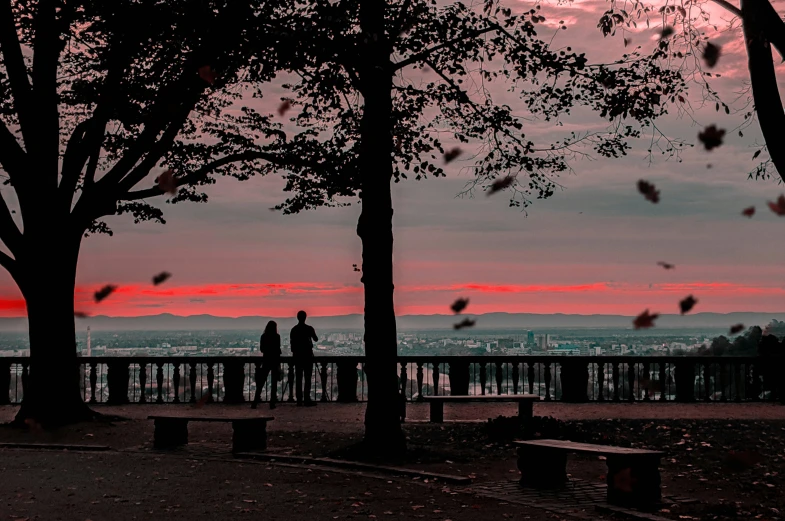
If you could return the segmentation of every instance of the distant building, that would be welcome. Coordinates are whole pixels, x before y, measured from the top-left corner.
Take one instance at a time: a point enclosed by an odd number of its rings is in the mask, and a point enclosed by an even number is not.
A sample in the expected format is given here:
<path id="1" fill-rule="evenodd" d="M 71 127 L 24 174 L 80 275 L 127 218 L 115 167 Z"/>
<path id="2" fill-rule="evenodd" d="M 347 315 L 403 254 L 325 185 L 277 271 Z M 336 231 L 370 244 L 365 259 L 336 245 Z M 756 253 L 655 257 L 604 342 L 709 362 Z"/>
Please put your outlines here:
<path id="1" fill-rule="evenodd" d="M 527 333 L 527 344 L 530 345 L 534 345 L 535 342 L 534 337 L 534 333 L 532 330 L 528 330 Z"/>

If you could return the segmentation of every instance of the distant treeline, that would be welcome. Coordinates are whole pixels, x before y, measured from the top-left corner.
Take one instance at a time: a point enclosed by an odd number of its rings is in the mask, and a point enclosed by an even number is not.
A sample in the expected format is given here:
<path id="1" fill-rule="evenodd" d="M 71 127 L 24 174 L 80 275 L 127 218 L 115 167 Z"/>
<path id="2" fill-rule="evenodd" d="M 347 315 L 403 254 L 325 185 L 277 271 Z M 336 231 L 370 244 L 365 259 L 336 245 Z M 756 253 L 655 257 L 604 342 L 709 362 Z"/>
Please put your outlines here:
<path id="1" fill-rule="evenodd" d="M 750 327 L 743 335 L 738 336 L 731 341 L 724 335 L 714 338 L 709 346 L 701 346 L 695 354 L 702 356 L 779 356 L 785 355 L 785 321 L 779 321 L 775 319 L 769 325 L 764 328 L 757 326 Z"/>

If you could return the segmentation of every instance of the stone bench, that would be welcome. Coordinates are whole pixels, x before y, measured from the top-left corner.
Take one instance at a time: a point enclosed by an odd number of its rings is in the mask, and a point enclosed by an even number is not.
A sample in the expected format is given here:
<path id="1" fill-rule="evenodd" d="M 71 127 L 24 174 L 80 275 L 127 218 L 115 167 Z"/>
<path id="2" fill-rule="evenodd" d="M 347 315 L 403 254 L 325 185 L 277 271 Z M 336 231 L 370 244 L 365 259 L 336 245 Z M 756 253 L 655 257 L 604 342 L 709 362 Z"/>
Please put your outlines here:
<path id="1" fill-rule="evenodd" d="M 513 442 L 518 448 L 518 467 L 522 474 L 521 485 L 539 488 L 560 488 L 567 483 L 566 464 L 566 457 L 568 453 L 588 454 L 605 457 L 607 465 L 607 502 L 616 505 L 649 508 L 656 505 L 661 499 L 659 464 L 664 452 L 657 451 L 554 440 L 544 440 L 518 441 Z"/>
<path id="2" fill-rule="evenodd" d="M 445 402 L 450 403 L 485 402 L 518 402 L 518 415 L 522 422 L 527 423 L 532 418 L 533 412 L 533 403 L 540 400 L 538 395 L 524 394 L 518 395 L 481 395 L 477 396 L 467 395 L 433 396 L 424 396 L 423 400 L 430 403 L 430 421 L 436 423 L 442 423 L 444 419 L 443 407 Z"/>
<path id="3" fill-rule="evenodd" d="M 154 421 L 154 447 L 160 449 L 174 448 L 188 443 L 188 422 L 213 422 L 232 423 L 233 430 L 232 445 L 232 452 L 238 452 L 260 450 L 265 450 L 267 445 L 267 434 L 266 430 L 267 422 L 273 420 L 273 417 L 216 417 L 196 416 L 192 417 L 169 415 L 152 415 L 147 418 Z"/>

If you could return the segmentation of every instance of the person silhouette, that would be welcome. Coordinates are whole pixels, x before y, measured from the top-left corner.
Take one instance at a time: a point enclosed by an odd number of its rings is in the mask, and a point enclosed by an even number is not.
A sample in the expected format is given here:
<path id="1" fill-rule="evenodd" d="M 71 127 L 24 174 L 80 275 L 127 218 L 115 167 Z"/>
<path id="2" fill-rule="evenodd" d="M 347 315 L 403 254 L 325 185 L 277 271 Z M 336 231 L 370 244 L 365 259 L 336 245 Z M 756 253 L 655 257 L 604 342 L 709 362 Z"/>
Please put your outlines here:
<path id="1" fill-rule="evenodd" d="M 262 388 L 267 379 L 269 373 L 271 376 L 271 389 L 270 408 L 275 409 L 277 400 L 277 383 L 280 363 L 281 351 L 281 339 L 277 329 L 277 323 L 274 321 L 269 321 L 260 339 L 260 350 L 263 356 L 262 366 L 258 368 L 256 377 L 257 385 L 254 399 L 251 406 L 255 410 L 259 402 Z"/>
<path id="2" fill-rule="evenodd" d="M 292 329 L 290 335 L 290 344 L 294 360 L 296 376 L 295 381 L 297 406 L 315 406 L 316 404 L 311 398 L 311 380 L 314 360 L 313 345 L 312 341 L 318 341 L 314 328 L 304 323 L 307 317 L 306 312 L 301 310 L 297 314 L 298 323 Z"/>

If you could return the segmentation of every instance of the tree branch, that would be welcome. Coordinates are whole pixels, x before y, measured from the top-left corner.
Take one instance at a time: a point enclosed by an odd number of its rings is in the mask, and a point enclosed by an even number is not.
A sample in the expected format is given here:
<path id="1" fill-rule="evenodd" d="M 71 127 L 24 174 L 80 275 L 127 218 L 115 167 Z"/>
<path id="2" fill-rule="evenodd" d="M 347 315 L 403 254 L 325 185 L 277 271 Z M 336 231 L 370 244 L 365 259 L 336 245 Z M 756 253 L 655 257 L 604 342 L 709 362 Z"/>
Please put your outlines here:
<path id="1" fill-rule="evenodd" d="M 415 54 L 399 62 L 394 63 L 392 70 L 394 72 L 404 68 L 427 58 L 433 53 L 467 39 L 476 37 L 485 33 L 499 29 L 497 25 L 493 25 L 482 29 L 474 30 L 470 30 L 465 34 Z"/>
<path id="2" fill-rule="evenodd" d="M 34 142 L 26 143 L 29 151 L 35 151 L 31 158 L 37 165 L 37 176 L 47 190 L 54 192 L 57 188 L 59 164 L 59 127 L 57 73 L 61 45 L 55 0 L 39 0 L 38 6 L 34 21 L 34 49 L 32 75 L 34 104 L 30 110 L 36 121 L 36 137 Z"/>
<path id="3" fill-rule="evenodd" d="M 208 174 L 221 167 L 236 162 L 257 160 L 261 159 L 282 167 L 296 166 L 310 168 L 319 168 L 319 164 L 294 158 L 287 158 L 264 152 L 242 152 L 244 153 L 233 154 L 223 157 L 205 165 L 181 178 L 176 180 L 176 187 L 195 183 L 205 178 Z M 143 199 L 160 195 L 164 193 L 159 187 L 156 186 L 151 188 L 128 192 L 119 197 L 119 200 L 131 201 Z"/>
<path id="4" fill-rule="evenodd" d="M 0 163 L 11 179 L 12 184 L 17 180 L 21 174 L 27 158 L 25 152 L 20 145 L 16 137 L 10 131 L 3 121 L 0 119 Z"/>
<path id="5" fill-rule="evenodd" d="M 18 255 L 19 247 L 22 239 L 22 235 L 13 218 L 2 194 L 0 191 L 0 239 L 16 257 Z"/>
<path id="6" fill-rule="evenodd" d="M 738 8 L 726 0 L 711 0 L 715 3 L 719 5 L 729 11 L 733 14 L 738 17 L 742 17 L 742 11 Z"/>
<path id="7" fill-rule="evenodd" d="M 392 27 L 392 30 L 389 36 L 390 41 L 395 41 L 399 36 L 403 29 L 403 24 L 405 16 L 409 9 L 412 0 L 404 0 L 400 8 L 398 15 Z"/>
<path id="8" fill-rule="evenodd" d="M 4 267 L 15 279 L 16 267 L 17 267 L 16 260 L 10 257 L 6 254 L 0 251 L 0 266 Z"/>
<path id="9" fill-rule="evenodd" d="M 3 54 L 4 62 L 14 101 L 14 105 L 19 121 L 25 145 L 26 150 L 30 150 L 30 146 L 37 137 L 34 131 L 35 122 L 31 112 L 31 90 L 27 71 L 18 37 L 12 6 L 14 0 L 0 0 L 0 48 Z"/>
<path id="10" fill-rule="evenodd" d="M 762 24 L 757 22 L 771 15 L 760 8 L 759 0 L 741 0 L 742 9 L 745 14 L 742 19 L 745 41 L 747 45 L 748 61 L 754 102 L 761 130 L 765 139 L 768 152 L 775 167 L 783 180 L 785 180 L 785 147 L 781 146 L 782 138 L 782 128 L 785 128 L 785 112 L 778 88 L 776 74 L 771 49 L 764 35 L 759 29 Z"/>

